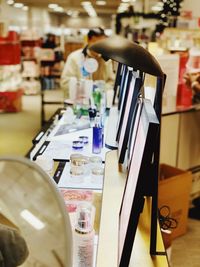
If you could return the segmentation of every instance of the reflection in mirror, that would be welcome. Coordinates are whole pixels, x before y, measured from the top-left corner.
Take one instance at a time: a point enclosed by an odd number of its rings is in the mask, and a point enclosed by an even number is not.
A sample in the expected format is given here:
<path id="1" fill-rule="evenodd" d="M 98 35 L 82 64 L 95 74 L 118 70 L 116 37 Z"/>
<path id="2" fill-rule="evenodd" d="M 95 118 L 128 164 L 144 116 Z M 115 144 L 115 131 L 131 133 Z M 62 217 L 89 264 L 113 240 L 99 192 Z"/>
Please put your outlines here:
<path id="1" fill-rule="evenodd" d="M 70 219 L 65 209 L 63 201 L 59 193 L 53 180 L 52 180 L 34 163 L 24 158 L 16 158 L 0 158 L 0 224 L 14 228 L 19 232 L 26 242 L 28 248 L 29 254 L 21 266 L 28 267 L 72 267 L 71 256 L 71 251 L 72 243 Z M 2 249 L 0 248 L 3 259 L 4 257 Z"/>

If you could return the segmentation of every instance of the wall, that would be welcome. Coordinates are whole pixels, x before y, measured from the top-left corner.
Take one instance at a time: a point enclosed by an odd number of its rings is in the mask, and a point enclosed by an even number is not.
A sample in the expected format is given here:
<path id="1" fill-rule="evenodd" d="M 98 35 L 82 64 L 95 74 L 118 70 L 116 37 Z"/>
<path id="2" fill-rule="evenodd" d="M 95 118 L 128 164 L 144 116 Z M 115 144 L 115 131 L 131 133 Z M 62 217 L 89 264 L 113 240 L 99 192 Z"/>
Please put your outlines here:
<path id="1" fill-rule="evenodd" d="M 200 12 L 199 14 L 200 6 L 200 1 L 198 0 L 185 0 L 183 1 L 182 10 L 185 10 L 192 11 L 193 16 L 196 17 L 200 17 Z"/>

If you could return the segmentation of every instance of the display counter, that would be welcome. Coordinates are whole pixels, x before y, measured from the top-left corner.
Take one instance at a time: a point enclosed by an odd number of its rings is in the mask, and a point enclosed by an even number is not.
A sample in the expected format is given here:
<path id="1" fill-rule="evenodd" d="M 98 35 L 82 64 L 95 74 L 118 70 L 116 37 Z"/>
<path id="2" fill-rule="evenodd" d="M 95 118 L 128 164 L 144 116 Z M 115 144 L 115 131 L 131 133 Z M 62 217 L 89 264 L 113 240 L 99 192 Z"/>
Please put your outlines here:
<path id="1" fill-rule="evenodd" d="M 173 110 L 163 110 L 161 128 L 161 139 L 160 162 L 165 163 L 178 168 L 185 170 L 200 165 L 200 141 L 199 137 L 200 127 L 200 105 L 193 105 L 195 106 L 183 107 L 178 107 Z"/>
<path id="2" fill-rule="evenodd" d="M 126 174 L 119 172 L 118 165 L 117 150 L 109 151 L 109 149 L 105 147 L 105 166 L 103 188 L 98 190 L 102 195 L 99 229 L 98 243 L 96 263 L 95 266 L 103 267 L 110 266 L 117 266 L 118 256 L 118 231 L 119 213 L 126 180 Z M 144 207 L 140 216 L 130 262 L 130 266 L 133 267 L 137 266 L 162 267 L 168 266 L 168 262 L 163 243 L 159 226 L 157 228 L 157 247 L 158 255 L 152 256 L 150 254 L 150 237 L 151 229 L 150 231 L 151 213 L 151 197 L 146 197 Z M 58 139 L 59 137 L 52 137 L 57 125 L 61 123 L 62 117 L 58 124 L 59 115 L 60 114 L 54 114 L 50 124 L 46 129 L 43 128 L 41 132 L 36 137 L 34 140 L 34 147 L 29 152 L 28 156 L 33 160 L 39 150 L 42 154 L 46 149 L 48 142 L 52 143 L 54 138 Z M 64 162 L 69 161 L 69 156 L 67 152 L 65 158 L 60 159 L 58 158 L 55 160 Z M 107 123 L 107 132 L 113 132 L 113 124 Z M 71 134 L 64 134 L 60 140 L 66 142 L 67 138 L 70 138 Z M 64 164 L 60 163 L 57 171 L 61 172 L 62 171 Z M 59 179 L 58 176 L 54 176 L 55 180 L 58 184 Z M 108 139 L 106 142 L 111 138 L 111 134 L 105 135 Z M 52 150 L 52 158 L 56 152 Z M 79 132 L 85 131 L 83 130 Z"/>

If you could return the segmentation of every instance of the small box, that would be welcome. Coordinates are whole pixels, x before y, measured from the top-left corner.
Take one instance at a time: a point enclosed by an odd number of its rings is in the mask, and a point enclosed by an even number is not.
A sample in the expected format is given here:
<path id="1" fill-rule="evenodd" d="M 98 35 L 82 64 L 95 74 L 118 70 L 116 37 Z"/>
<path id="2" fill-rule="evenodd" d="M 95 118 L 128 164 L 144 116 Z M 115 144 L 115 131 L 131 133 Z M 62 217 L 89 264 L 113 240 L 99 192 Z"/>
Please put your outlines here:
<path id="1" fill-rule="evenodd" d="M 23 90 L 21 89 L 16 90 L 18 91 L 12 91 L 0 92 L 0 112 L 17 112 L 21 111 L 22 107 L 22 100 Z"/>
<path id="2" fill-rule="evenodd" d="M 160 177 L 158 189 L 158 209 L 165 205 L 170 208 L 170 216 L 178 221 L 178 225 L 176 229 L 172 229 L 172 239 L 173 239 L 186 233 L 187 229 L 188 215 L 189 203 L 191 187 L 192 177 L 191 172 L 182 170 L 165 164 L 160 164 Z"/>

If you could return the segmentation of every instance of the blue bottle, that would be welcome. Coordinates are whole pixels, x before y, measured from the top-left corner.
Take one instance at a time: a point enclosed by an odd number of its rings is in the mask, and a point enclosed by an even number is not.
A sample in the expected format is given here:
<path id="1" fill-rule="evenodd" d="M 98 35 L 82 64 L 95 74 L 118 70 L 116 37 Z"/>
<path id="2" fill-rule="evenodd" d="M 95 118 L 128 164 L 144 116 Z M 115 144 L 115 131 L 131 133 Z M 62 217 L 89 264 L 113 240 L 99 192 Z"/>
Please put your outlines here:
<path id="1" fill-rule="evenodd" d="M 95 124 L 93 128 L 93 140 L 92 153 L 97 154 L 101 153 L 102 143 L 102 129 L 101 125 L 100 118 L 98 115 L 95 119 Z"/>

